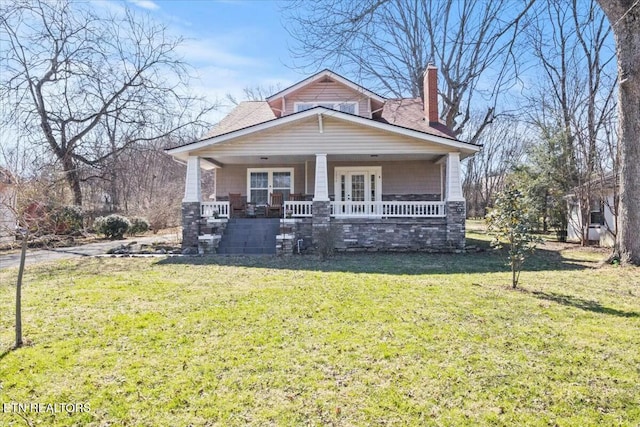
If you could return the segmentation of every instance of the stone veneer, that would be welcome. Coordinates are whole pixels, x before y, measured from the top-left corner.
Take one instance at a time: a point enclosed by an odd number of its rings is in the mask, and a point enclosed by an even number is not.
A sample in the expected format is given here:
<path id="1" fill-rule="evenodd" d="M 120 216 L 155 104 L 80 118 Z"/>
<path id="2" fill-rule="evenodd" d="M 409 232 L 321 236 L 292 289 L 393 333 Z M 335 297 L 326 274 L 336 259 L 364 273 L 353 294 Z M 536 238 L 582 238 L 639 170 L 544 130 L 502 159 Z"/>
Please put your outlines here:
<path id="1" fill-rule="evenodd" d="M 201 215 L 200 206 L 200 202 L 182 202 L 182 246 L 183 252 L 192 252 L 196 255 L 198 252 L 198 238 L 200 231 L 200 221 Z"/>
<path id="2" fill-rule="evenodd" d="M 461 201 L 459 202 L 447 202 L 446 207 L 446 228 L 447 240 L 446 244 L 448 248 L 460 250 L 465 248 L 465 232 L 466 210 L 466 202 Z"/>
<path id="3" fill-rule="evenodd" d="M 332 226 L 336 228 L 338 233 L 338 242 L 336 247 L 337 251 L 410 251 L 447 252 L 463 250 L 465 246 L 465 202 L 447 202 L 447 216 L 439 218 L 328 218 L 328 210 L 312 218 L 301 218 L 296 220 L 295 225 L 292 229 L 295 236 L 294 240 L 303 239 L 305 248 L 313 247 L 313 240 L 319 238 L 322 230 Z M 314 205 L 314 213 L 316 206 L 316 201 Z"/>
<path id="4" fill-rule="evenodd" d="M 312 241 L 317 241 L 321 236 L 325 235 L 330 226 L 331 222 L 330 211 L 330 201 L 313 201 L 312 212 Z"/>
<path id="5" fill-rule="evenodd" d="M 200 254 L 213 254 L 217 253 L 218 246 L 226 228 L 228 223 L 228 219 L 224 218 L 209 220 L 203 217 L 200 221 L 200 236 L 198 248 Z M 203 239 L 203 236 L 208 236 L 210 239 Z"/>

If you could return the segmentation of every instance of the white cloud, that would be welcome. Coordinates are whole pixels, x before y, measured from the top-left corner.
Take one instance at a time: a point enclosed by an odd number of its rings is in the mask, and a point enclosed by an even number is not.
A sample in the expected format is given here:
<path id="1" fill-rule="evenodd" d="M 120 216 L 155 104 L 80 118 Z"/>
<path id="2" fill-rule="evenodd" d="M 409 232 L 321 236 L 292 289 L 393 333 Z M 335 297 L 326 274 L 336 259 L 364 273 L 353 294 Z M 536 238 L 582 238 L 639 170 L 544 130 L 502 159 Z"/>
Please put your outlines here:
<path id="1" fill-rule="evenodd" d="M 129 0 L 129 2 L 141 8 L 149 10 L 157 10 L 160 8 L 158 4 L 151 0 Z"/>
<path id="2" fill-rule="evenodd" d="M 195 66 L 199 64 L 207 65 L 243 67 L 246 66 L 257 66 L 259 59 L 237 54 L 225 48 L 237 44 L 228 40 L 224 40 L 213 38 L 206 39 L 187 40 L 180 46 L 179 51 L 184 57 L 185 60 Z"/>

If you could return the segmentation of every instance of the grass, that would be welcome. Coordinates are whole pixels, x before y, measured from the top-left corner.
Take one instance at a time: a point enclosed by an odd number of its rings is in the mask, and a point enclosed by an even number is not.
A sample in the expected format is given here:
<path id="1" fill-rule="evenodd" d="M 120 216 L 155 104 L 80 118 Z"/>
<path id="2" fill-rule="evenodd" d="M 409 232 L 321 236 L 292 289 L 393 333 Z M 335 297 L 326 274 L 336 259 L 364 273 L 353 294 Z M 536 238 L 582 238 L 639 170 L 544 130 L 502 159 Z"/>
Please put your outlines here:
<path id="1" fill-rule="evenodd" d="M 193 259 L 81 259 L 28 268 L 24 293 L 25 347 L 11 352 L 15 269 L 0 272 L 0 403 L 89 403 L 89 413 L 0 413 L 0 425 L 106 426 L 303 425 L 556 425 L 567 426 L 638 425 L 640 421 L 640 269 L 598 265 L 603 254 L 565 245 L 540 250 L 521 275 L 522 290 L 510 291 L 508 271 L 498 253 L 484 252 L 455 255 L 403 254 L 342 255 L 323 263 L 310 257 Z M 468 237 L 476 246 L 486 247 L 486 236 L 475 230 Z"/>

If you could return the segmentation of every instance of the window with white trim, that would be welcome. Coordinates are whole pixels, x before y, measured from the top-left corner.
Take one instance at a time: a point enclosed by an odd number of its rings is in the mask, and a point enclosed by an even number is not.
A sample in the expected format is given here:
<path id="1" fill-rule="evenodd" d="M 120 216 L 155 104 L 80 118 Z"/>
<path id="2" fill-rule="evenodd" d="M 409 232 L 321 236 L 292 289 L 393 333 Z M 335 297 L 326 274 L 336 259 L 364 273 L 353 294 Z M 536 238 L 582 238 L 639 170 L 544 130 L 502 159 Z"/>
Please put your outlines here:
<path id="1" fill-rule="evenodd" d="M 294 108 L 295 112 L 299 112 L 303 111 L 319 106 L 334 110 L 356 115 L 358 114 L 358 102 L 319 102 L 317 103 L 299 102 L 294 103 Z"/>
<path id="2" fill-rule="evenodd" d="M 284 200 L 288 200 L 289 194 L 294 192 L 294 168 L 247 168 L 247 189 L 248 201 L 260 205 L 269 204 L 270 196 L 273 192 L 283 192 Z"/>

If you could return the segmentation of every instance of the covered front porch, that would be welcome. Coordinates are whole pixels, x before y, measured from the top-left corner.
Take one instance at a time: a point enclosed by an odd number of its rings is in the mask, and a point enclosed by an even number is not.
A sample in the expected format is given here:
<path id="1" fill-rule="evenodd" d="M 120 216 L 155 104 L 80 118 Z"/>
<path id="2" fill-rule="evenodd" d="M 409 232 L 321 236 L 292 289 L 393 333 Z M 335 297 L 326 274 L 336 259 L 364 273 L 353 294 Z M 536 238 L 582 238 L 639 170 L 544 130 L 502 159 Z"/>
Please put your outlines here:
<path id="1" fill-rule="evenodd" d="M 464 245 L 464 226 L 465 208 L 460 179 L 460 152 L 445 153 L 354 155 L 349 156 L 320 153 L 312 155 L 282 155 L 227 157 L 189 156 L 187 160 L 187 175 L 183 205 L 183 247 L 197 247 L 204 234 L 210 233 L 210 224 L 223 223 L 229 218 L 275 216 L 281 218 L 282 232 L 278 239 L 280 253 L 292 253 L 304 248 L 314 248 L 320 239 L 326 239 L 330 234 L 338 250 L 425 250 L 434 251 L 462 249 Z M 215 188 L 203 192 L 200 186 L 200 171 L 204 168 L 215 168 Z M 271 210 L 273 193 L 282 193 L 282 209 Z M 230 195 L 240 195 L 245 211 L 238 211 Z"/>

